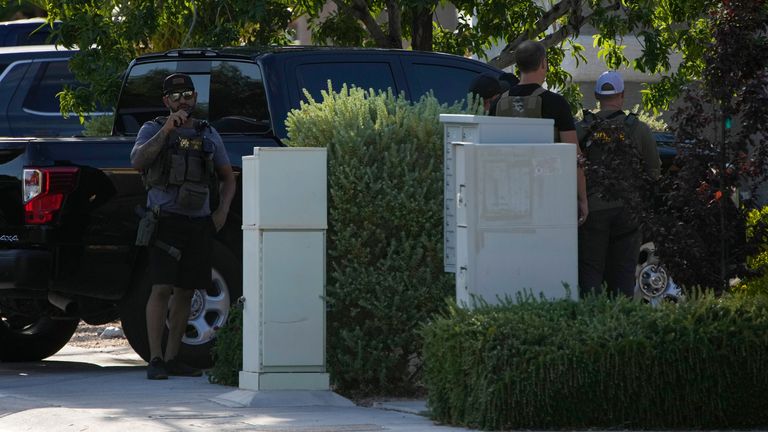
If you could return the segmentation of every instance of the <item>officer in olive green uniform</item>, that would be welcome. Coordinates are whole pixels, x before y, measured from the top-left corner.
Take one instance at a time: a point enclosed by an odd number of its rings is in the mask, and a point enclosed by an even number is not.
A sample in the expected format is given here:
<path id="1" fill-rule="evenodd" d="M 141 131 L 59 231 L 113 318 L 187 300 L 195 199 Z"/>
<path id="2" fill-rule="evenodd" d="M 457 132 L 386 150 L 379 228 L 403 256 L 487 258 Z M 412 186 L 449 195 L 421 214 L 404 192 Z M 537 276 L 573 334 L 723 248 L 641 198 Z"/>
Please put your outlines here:
<path id="1" fill-rule="evenodd" d="M 621 201 L 604 201 L 589 187 L 588 202 L 590 211 L 588 220 L 579 228 L 579 284 L 582 295 L 592 291 L 601 292 L 604 283 L 610 292 L 622 294 L 633 298 L 635 286 L 635 271 L 642 239 L 637 221 Z M 595 89 L 595 95 L 600 104 L 600 111 L 594 115 L 598 120 L 622 123 L 630 139 L 626 141 L 636 146 L 647 174 L 654 180 L 660 176 L 660 162 L 655 141 L 649 127 L 633 115 L 628 116 L 623 112 L 624 94 L 624 83 L 619 73 L 614 71 L 607 71 L 598 78 Z"/>

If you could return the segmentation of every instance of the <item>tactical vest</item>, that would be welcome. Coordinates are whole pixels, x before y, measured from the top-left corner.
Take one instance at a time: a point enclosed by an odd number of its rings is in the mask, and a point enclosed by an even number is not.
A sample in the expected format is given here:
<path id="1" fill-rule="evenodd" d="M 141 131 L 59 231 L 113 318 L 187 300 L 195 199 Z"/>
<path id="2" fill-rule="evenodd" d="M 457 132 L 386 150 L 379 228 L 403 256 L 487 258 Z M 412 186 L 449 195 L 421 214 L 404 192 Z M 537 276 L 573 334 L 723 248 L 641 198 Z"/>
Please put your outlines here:
<path id="1" fill-rule="evenodd" d="M 546 90 L 542 87 L 538 87 L 529 96 L 514 96 L 510 95 L 510 91 L 503 93 L 499 98 L 496 107 L 495 116 L 513 117 L 536 118 L 542 118 L 542 95 Z M 559 132 L 556 127 L 554 130 L 554 142 L 560 141 L 559 136 Z"/>
<path id="2" fill-rule="evenodd" d="M 167 190 L 170 185 L 178 187 L 177 204 L 186 209 L 193 210 L 201 209 L 209 197 L 212 179 L 216 179 L 213 158 L 215 146 L 202 132 L 209 127 L 206 121 L 196 121 L 193 135 L 181 137 L 175 129 L 168 135 L 168 143 L 158 155 L 153 164 L 143 172 L 142 178 L 147 189 L 154 187 Z M 159 124 L 165 124 L 166 117 L 159 117 L 154 120 Z"/>
<path id="3" fill-rule="evenodd" d="M 642 174 L 628 169 L 627 163 L 611 167 L 611 161 L 616 161 L 616 157 L 639 159 L 636 146 L 636 129 L 640 122 L 636 115 L 631 113 L 621 117 L 622 111 L 618 111 L 605 118 L 601 117 L 594 113 L 584 110 L 584 118 L 576 124 L 578 142 L 587 163 L 603 167 L 603 177 L 618 179 L 638 176 Z M 594 179 L 587 167 L 587 186 L 590 209 L 597 210 L 617 207 L 623 205 L 621 199 L 613 199 L 607 200 L 598 196 L 594 191 L 604 179 Z M 628 190 L 622 193 L 633 193 Z"/>
<path id="4" fill-rule="evenodd" d="M 626 114 L 623 118 L 619 115 L 624 112 L 618 111 L 605 118 L 600 117 L 596 114 L 587 110 L 583 110 L 583 119 L 576 124 L 578 142 L 587 160 L 590 160 L 589 152 L 593 153 L 591 159 L 596 160 L 599 158 L 597 152 L 601 152 L 605 144 L 611 139 L 619 139 L 626 142 L 635 132 L 635 128 L 639 125 L 639 120 L 634 113 Z M 616 130 L 614 134 L 609 133 L 612 130 Z M 610 138 L 609 135 L 615 135 Z"/>

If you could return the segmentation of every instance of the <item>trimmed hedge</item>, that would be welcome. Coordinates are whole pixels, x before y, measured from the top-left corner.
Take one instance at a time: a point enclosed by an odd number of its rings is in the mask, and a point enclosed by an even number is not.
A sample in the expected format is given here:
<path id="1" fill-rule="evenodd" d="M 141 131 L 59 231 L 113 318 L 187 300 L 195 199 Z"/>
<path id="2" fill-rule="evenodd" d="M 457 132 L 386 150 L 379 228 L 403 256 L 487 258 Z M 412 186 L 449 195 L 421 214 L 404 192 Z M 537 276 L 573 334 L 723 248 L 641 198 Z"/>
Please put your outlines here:
<path id="1" fill-rule="evenodd" d="M 327 235 L 327 366 L 336 390 L 348 394 L 400 394 L 413 392 L 419 384 L 422 340 L 418 329 L 426 320 L 444 307 L 446 297 L 453 293 L 453 280 L 443 269 L 442 221 L 443 217 L 443 129 L 438 117 L 440 113 L 477 112 L 478 102 L 469 101 L 474 110 L 465 110 L 461 104 L 445 107 L 429 94 L 413 104 L 402 96 L 345 86 L 335 93 L 330 84 L 320 103 L 307 94 L 308 102 L 289 114 L 286 123 L 290 147 L 326 147 L 328 152 L 329 224 Z"/>
<path id="2" fill-rule="evenodd" d="M 425 380 L 429 394 L 428 402 L 434 420 L 484 429 L 555 428 L 751 428 L 768 426 L 768 302 L 768 296 L 718 298 L 703 294 L 678 305 L 667 304 L 657 309 L 630 300 L 594 297 L 578 302 L 525 300 L 518 304 L 484 306 L 472 311 L 455 308 L 423 329 L 425 340 Z"/>

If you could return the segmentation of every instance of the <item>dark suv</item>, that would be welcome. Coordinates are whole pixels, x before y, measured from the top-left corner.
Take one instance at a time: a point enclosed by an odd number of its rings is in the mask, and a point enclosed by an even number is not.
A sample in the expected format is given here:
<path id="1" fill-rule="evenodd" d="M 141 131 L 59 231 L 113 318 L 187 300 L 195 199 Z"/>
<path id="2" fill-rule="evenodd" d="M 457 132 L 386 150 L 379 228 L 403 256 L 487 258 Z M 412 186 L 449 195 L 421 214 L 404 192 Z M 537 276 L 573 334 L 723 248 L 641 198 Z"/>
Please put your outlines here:
<path id="1" fill-rule="evenodd" d="M 40 137 L 73 136 L 82 134 L 83 128 L 78 117 L 74 115 L 65 118 L 61 115 L 58 94 L 66 86 L 75 87 L 79 85 L 68 65 L 69 60 L 77 50 L 71 50 L 55 45 L 29 45 L 24 46 L 0 48 L 0 136 L 21 137 Z M 107 112 L 94 114 L 112 114 Z"/>

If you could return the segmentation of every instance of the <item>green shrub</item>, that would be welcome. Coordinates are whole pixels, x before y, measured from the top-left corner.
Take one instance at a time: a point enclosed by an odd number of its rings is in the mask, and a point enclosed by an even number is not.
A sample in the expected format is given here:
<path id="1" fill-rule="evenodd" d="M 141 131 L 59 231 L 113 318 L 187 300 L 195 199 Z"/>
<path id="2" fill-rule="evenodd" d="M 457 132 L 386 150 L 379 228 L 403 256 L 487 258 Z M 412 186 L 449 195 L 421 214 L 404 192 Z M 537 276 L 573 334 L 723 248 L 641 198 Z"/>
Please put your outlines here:
<path id="1" fill-rule="evenodd" d="M 436 421 L 485 429 L 600 428 L 642 429 L 655 428 L 754 428 L 768 425 L 766 402 L 768 379 L 764 366 L 768 360 L 768 296 L 719 298 L 709 295 L 699 295 L 682 304 L 652 308 L 639 302 L 595 296 L 579 302 L 566 301 L 540 302 L 531 300 L 471 311 L 454 308 L 446 315 L 425 326 L 425 380 L 431 412 Z"/>
<path id="2" fill-rule="evenodd" d="M 750 250 L 750 254 L 747 258 L 746 265 L 751 275 L 735 285 L 732 289 L 733 293 L 751 295 L 768 295 L 768 206 L 758 209 L 750 210 L 747 214 L 746 231 L 747 243 Z"/>
<path id="3" fill-rule="evenodd" d="M 418 378 L 422 340 L 417 330 L 426 319 L 445 305 L 444 299 L 453 292 L 453 280 L 443 269 L 442 226 L 443 213 L 442 126 L 438 120 L 439 113 L 462 113 L 461 105 L 442 106 L 429 94 L 415 103 L 391 94 L 344 87 L 337 94 L 330 85 L 321 102 L 314 101 L 307 93 L 308 102 L 289 114 L 286 122 L 290 147 L 328 147 L 329 225 L 327 235 L 327 365 L 337 392 L 394 394 L 412 391 Z"/>
<path id="4" fill-rule="evenodd" d="M 239 386 L 239 373 L 243 368 L 242 328 L 243 324 L 243 311 L 242 306 L 238 304 L 230 308 L 229 315 L 227 319 L 227 323 L 218 330 L 212 354 L 215 366 L 206 373 L 210 382 L 224 385 Z"/>

